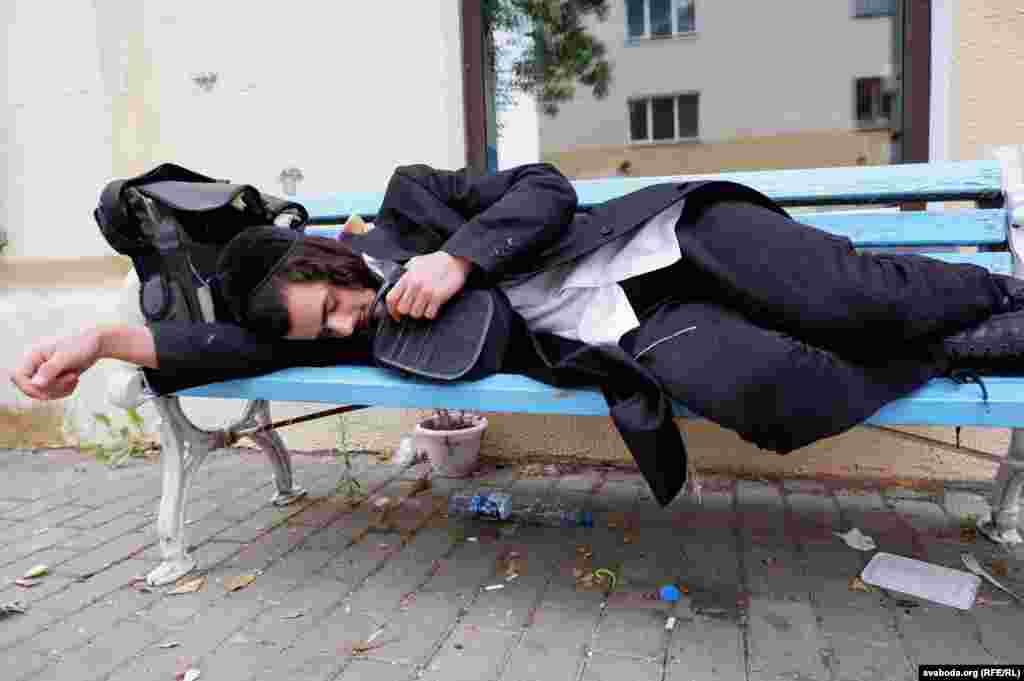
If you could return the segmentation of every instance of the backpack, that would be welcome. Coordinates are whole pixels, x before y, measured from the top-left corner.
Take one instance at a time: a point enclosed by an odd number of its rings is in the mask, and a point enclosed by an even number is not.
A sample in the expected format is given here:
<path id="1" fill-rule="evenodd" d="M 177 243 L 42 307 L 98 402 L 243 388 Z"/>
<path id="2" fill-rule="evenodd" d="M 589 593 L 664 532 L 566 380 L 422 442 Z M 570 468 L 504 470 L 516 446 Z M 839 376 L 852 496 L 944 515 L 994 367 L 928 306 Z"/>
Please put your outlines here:
<path id="1" fill-rule="evenodd" d="M 131 258 L 140 282 L 139 304 L 146 322 L 169 321 L 209 322 L 230 317 L 214 293 L 217 258 L 225 245 L 242 230 L 254 226 L 276 225 L 302 231 L 308 218 L 308 212 L 299 204 L 261 193 L 251 185 L 235 184 L 209 177 L 171 163 L 165 163 L 139 176 L 110 182 L 103 189 L 93 215 L 104 237 L 114 250 Z"/>

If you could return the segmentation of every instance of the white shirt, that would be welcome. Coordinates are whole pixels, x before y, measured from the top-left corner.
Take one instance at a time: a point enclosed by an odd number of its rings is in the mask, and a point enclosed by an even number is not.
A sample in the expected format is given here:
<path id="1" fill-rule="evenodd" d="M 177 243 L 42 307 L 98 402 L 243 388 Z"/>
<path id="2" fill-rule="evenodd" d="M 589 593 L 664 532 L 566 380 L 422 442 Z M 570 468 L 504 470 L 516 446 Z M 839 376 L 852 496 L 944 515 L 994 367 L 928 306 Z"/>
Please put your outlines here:
<path id="1" fill-rule="evenodd" d="M 547 332 L 589 344 L 617 344 L 622 335 L 638 326 L 640 321 L 618 282 L 674 264 L 682 258 L 675 229 L 683 208 L 684 201 L 679 201 L 652 218 L 640 228 L 626 236 L 609 242 L 598 249 L 577 259 L 511 284 L 499 283 L 515 309 L 523 316 L 531 330 Z"/>
<path id="2" fill-rule="evenodd" d="M 515 310 L 522 315 L 530 330 L 546 332 L 590 344 L 617 344 L 622 335 L 638 326 L 640 321 L 618 282 L 671 265 L 682 258 L 675 229 L 685 202 L 678 201 L 629 235 L 616 239 L 577 259 L 512 283 L 498 282 Z M 363 254 L 364 259 L 372 270 L 382 277 L 388 263 Z"/>

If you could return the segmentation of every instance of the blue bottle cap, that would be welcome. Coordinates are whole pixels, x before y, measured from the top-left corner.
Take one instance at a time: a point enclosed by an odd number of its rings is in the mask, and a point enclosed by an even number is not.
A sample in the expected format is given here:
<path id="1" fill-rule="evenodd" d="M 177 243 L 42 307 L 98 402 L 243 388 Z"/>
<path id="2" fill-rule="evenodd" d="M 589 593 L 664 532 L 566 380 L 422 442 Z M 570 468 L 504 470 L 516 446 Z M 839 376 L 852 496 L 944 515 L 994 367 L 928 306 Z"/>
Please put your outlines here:
<path id="1" fill-rule="evenodd" d="M 593 515 L 591 511 L 583 511 L 581 514 L 581 523 L 583 527 L 593 527 Z"/>
<path id="2" fill-rule="evenodd" d="M 673 585 L 666 585 L 659 588 L 659 593 L 662 600 L 670 602 L 678 601 L 681 597 L 681 593 L 677 587 Z"/>

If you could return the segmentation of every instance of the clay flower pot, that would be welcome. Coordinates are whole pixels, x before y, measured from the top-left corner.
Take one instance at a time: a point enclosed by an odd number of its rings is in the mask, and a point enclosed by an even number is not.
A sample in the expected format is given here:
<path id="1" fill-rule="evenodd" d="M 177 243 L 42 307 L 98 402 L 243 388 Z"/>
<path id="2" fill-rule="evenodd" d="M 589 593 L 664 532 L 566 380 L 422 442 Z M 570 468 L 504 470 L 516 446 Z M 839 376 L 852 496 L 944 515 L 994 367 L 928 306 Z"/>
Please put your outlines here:
<path id="1" fill-rule="evenodd" d="M 414 450 L 419 454 L 425 453 L 436 474 L 446 477 L 465 477 L 477 467 L 483 433 L 488 424 L 487 418 L 479 415 L 466 414 L 446 420 L 444 414 L 434 414 L 419 420 L 415 427 L 414 434 Z"/>

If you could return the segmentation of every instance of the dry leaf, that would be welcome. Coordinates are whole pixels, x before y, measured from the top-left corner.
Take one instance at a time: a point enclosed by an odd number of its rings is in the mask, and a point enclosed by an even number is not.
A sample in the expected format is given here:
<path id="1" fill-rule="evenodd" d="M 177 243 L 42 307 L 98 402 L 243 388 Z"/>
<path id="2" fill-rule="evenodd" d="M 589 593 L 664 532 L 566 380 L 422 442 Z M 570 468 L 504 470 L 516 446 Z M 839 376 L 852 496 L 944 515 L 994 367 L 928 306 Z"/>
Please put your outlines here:
<path id="1" fill-rule="evenodd" d="M 201 576 L 183 581 L 179 581 L 175 589 L 172 590 L 168 593 L 172 595 L 181 594 L 194 593 L 199 591 L 205 586 L 206 580 L 206 576 Z"/>
<path id="2" fill-rule="evenodd" d="M 39 579 L 33 579 L 19 578 L 14 580 L 14 584 L 20 587 L 26 588 L 30 588 L 36 586 L 43 581 Z"/>
<path id="3" fill-rule="evenodd" d="M 632 544 L 636 540 L 638 535 L 636 531 L 631 529 L 627 529 L 623 535 L 623 544 Z"/>
<path id="4" fill-rule="evenodd" d="M 995 559 L 989 562 L 990 571 L 997 577 L 1008 577 L 1008 562 L 1004 559 Z"/>
<path id="5" fill-rule="evenodd" d="M 26 572 L 23 577 L 27 579 L 37 578 L 46 575 L 49 571 L 48 566 L 44 565 L 37 565 Z"/>
<path id="6" fill-rule="evenodd" d="M 519 472 L 519 478 L 532 478 L 543 477 L 545 476 L 544 465 L 534 463 L 536 464 L 527 464 L 520 467 Z"/>
<path id="7" fill-rule="evenodd" d="M 432 484 L 429 478 L 423 478 L 419 478 L 414 481 L 405 483 L 406 495 L 408 497 L 413 497 L 432 488 Z"/>
<path id="8" fill-rule="evenodd" d="M 365 642 L 352 646 L 352 654 L 357 655 L 364 654 L 369 651 L 380 647 L 388 643 L 388 641 L 384 641 L 374 644 L 375 639 L 384 631 L 385 627 L 382 626 L 377 629 Z"/>
<path id="9" fill-rule="evenodd" d="M 253 583 L 256 579 L 256 575 L 252 574 L 244 574 L 226 578 L 224 581 L 224 586 L 229 593 L 244 588 Z"/>
<path id="10" fill-rule="evenodd" d="M 868 592 L 872 592 L 876 591 L 876 587 L 865 583 L 859 576 L 855 576 L 849 580 L 849 589 L 853 591 Z"/>
<path id="11" fill-rule="evenodd" d="M 589 546 L 583 545 L 577 546 L 577 552 L 582 558 L 587 559 L 591 558 L 593 555 L 593 550 Z"/>

